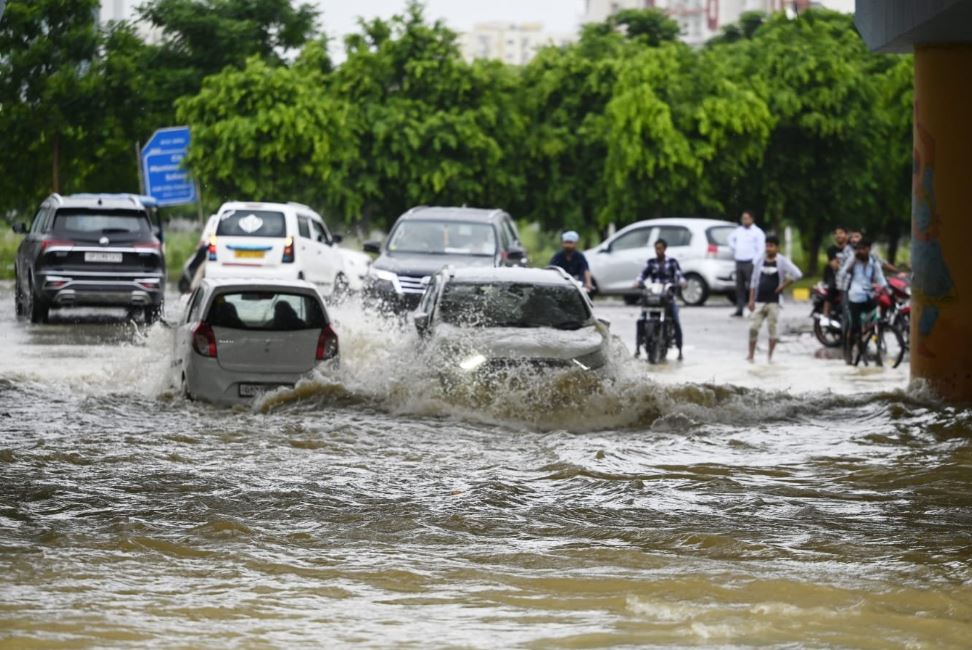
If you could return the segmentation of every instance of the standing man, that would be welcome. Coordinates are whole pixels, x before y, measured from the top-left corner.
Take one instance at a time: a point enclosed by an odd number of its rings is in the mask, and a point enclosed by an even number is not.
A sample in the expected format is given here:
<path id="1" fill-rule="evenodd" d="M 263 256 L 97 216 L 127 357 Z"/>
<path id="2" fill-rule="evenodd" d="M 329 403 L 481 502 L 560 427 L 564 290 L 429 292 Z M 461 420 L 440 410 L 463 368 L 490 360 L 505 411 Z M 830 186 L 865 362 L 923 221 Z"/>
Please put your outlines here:
<path id="1" fill-rule="evenodd" d="M 754 315 L 749 334 L 749 352 L 747 360 L 753 362 L 759 331 L 764 320 L 768 321 L 769 337 L 768 361 L 771 361 L 778 339 L 778 324 L 781 299 L 781 295 L 785 288 L 802 277 L 802 272 L 788 259 L 779 252 L 779 239 L 775 236 L 769 236 L 765 242 L 765 253 L 755 261 L 749 293 L 748 308 Z"/>
<path id="2" fill-rule="evenodd" d="M 850 322 L 847 327 L 848 336 L 845 340 L 845 360 L 849 365 L 852 361 L 850 355 L 851 347 L 850 343 L 860 336 L 862 316 L 875 308 L 875 287 L 887 287 L 887 283 L 879 260 L 871 254 L 871 243 L 865 239 L 860 239 L 855 246 L 854 254 L 845 261 L 838 275 L 838 284 L 847 288 L 844 298 L 847 304 Z"/>
<path id="3" fill-rule="evenodd" d="M 754 261 L 763 254 L 766 240 L 764 232 L 754 224 L 754 218 L 751 211 L 747 210 L 741 214 L 741 225 L 734 230 L 728 237 L 728 243 L 733 252 L 736 263 L 736 311 L 731 315 L 735 317 L 742 317 L 754 271 Z"/>
<path id="4" fill-rule="evenodd" d="M 551 258 L 548 266 L 556 266 L 563 269 L 576 280 L 583 283 L 584 288 L 590 293 L 593 289 L 592 278 L 586 258 L 582 253 L 576 250 L 579 234 L 574 231 L 567 231 L 562 234 L 562 249 Z"/>
<path id="5" fill-rule="evenodd" d="M 826 253 L 828 260 L 824 273 L 824 281 L 827 287 L 827 296 L 823 306 L 823 317 L 821 323 L 824 327 L 830 326 L 830 316 L 839 296 L 839 288 L 837 284 L 837 275 L 847 258 L 854 255 L 854 250 L 849 241 L 849 232 L 845 226 L 837 226 L 833 234 L 833 244 L 827 248 Z"/>
<path id="6" fill-rule="evenodd" d="M 666 253 L 668 244 L 666 240 L 659 238 L 655 243 L 656 257 L 648 260 L 645 267 L 636 281 L 635 286 L 640 286 L 646 282 L 670 283 L 674 289 L 680 286 L 683 281 L 680 266 L 676 259 L 667 257 Z M 679 362 L 683 359 L 683 333 L 680 321 L 677 301 L 673 298 L 671 302 L 671 314 Z M 635 357 L 640 353 L 640 346 L 636 351 Z"/>

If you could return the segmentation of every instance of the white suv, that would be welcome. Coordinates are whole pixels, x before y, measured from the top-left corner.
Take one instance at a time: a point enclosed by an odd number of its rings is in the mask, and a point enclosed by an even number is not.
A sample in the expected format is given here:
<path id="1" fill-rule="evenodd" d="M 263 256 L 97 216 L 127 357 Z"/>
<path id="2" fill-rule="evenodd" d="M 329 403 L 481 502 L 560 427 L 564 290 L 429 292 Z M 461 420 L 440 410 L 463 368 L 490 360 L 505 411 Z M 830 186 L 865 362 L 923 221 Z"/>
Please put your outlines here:
<path id="1" fill-rule="evenodd" d="M 681 293 L 683 301 L 689 305 L 703 305 L 711 294 L 721 294 L 734 297 L 735 287 L 733 254 L 728 245 L 728 236 L 737 225 L 727 221 L 697 218 L 667 218 L 642 221 L 627 226 L 599 245 L 585 252 L 597 291 L 600 295 L 622 295 L 630 305 L 639 299 L 638 289 L 632 286 L 650 257 L 655 257 L 654 244 L 659 239 L 665 239 L 668 245 L 667 255 L 679 261 L 686 283 Z"/>
<path id="2" fill-rule="evenodd" d="M 367 255 L 340 247 L 341 237 L 330 233 L 321 216 L 305 205 L 294 203 L 230 202 L 222 205 L 218 211 L 214 235 L 210 239 L 204 276 L 211 279 L 246 278 L 285 280 L 305 280 L 319 286 L 326 296 L 348 290 L 360 290 L 370 262 Z"/>

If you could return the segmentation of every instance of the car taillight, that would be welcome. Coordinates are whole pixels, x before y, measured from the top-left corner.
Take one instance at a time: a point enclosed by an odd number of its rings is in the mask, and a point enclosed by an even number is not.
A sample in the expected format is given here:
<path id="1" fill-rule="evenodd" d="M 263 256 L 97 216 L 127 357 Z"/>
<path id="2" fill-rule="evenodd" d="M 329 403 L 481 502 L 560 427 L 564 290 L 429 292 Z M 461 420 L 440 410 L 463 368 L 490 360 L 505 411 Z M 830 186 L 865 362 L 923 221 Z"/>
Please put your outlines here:
<path id="1" fill-rule="evenodd" d="M 213 358 L 217 358 L 217 346 L 215 336 L 211 326 L 206 323 L 201 323 L 194 329 L 192 344 L 195 351 L 200 355 Z"/>
<path id="2" fill-rule="evenodd" d="M 709 243 L 707 249 L 707 257 L 716 257 L 718 253 L 718 246 L 713 243 Z"/>
<path id="3" fill-rule="evenodd" d="M 332 327 L 328 323 L 321 332 L 318 342 L 316 352 L 316 361 L 324 361 L 337 357 L 339 351 L 338 338 Z"/>
<path id="4" fill-rule="evenodd" d="M 217 250 L 216 241 L 217 241 L 215 236 L 211 236 L 209 241 L 208 254 L 208 261 L 217 261 Z"/>
<path id="5" fill-rule="evenodd" d="M 72 247 L 75 242 L 68 240 L 45 239 L 41 241 L 41 251 L 42 253 L 53 247 Z"/>
<path id="6" fill-rule="evenodd" d="M 282 263 L 294 263 L 294 241 L 293 237 L 287 237 L 284 248 L 283 253 L 282 259 Z"/>
<path id="7" fill-rule="evenodd" d="M 159 242 L 144 241 L 146 242 L 137 242 L 133 244 L 133 248 L 146 248 L 156 250 L 161 250 L 161 246 Z"/>

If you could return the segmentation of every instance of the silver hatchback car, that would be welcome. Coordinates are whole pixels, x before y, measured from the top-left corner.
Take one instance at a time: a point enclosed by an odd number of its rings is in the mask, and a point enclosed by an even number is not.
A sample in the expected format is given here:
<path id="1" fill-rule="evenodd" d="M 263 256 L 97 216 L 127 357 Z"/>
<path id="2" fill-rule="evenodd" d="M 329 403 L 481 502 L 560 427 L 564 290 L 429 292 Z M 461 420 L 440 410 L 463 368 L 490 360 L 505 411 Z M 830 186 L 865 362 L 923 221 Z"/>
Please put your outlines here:
<path id="1" fill-rule="evenodd" d="M 183 393 L 189 397 L 225 404 L 246 402 L 262 393 L 283 386 L 291 387 L 318 364 L 338 357 L 338 340 L 320 295 L 314 286 L 305 281 L 265 280 L 219 280 L 205 279 L 191 295 L 176 330 L 173 359 L 179 371 Z"/>
<path id="2" fill-rule="evenodd" d="M 599 245 L 585 252 L 597 291 L 600 295 L 621 295 L 631 305 L 639 298 L 639 290 L 632 285 L 650 257 L 655 257 L 654 245 L 659 238 L 668 242 L 668 256 L 677 260 L 682 268 L 686 284 L 681 293 L 684 302 L 689 305 L 703 305 L 712 294 L 721 294 L 734 297 L 735 286 L 733 254 L 728 244 L 728 236 L 737 225 L 727 221 L 697 218 L 665 218 L 637 222 L 622 229 Z"/>

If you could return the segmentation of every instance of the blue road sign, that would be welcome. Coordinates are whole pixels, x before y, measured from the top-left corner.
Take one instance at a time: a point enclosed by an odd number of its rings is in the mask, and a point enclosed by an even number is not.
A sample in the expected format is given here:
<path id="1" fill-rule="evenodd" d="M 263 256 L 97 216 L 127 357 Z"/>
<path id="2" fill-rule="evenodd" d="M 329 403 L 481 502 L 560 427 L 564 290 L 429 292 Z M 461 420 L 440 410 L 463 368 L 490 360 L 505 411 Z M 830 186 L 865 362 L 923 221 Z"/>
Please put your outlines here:
<path id="1" fill-rule="evenodd" d="M 144 174 L 146 194 L 155 198 L 159 206 L 167 206 L 193 203 L 197 200 L 195 183 L 182 166 L 182 161 L 186 155 L 190 140 L 189 127 L 170 127 L 157 130 L 142 149 L 141 158 Z"/>

